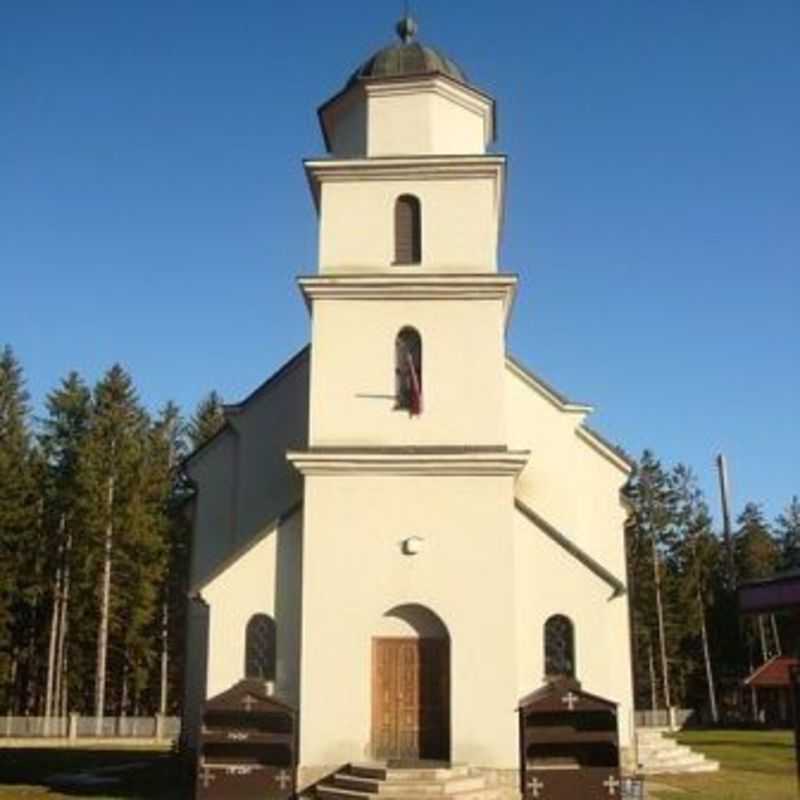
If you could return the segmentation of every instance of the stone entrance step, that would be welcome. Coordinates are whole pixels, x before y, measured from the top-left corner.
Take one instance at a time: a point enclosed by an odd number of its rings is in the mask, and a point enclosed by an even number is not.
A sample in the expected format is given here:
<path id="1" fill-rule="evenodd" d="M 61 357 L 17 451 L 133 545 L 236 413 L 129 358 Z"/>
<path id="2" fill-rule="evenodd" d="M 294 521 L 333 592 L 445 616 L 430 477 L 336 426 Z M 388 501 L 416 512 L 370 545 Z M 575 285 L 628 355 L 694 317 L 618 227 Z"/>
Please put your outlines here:
<path id="1" fill-rule="evenodd" d="M 473 775 L 467 765 L 439 766 L 420 766 L 398 767 L 382 762 L 350 764 L 316 786 L 316 795 L 321 800 L 375 800 L 376 795 L 391 800 L 434 800 L 438 798 L 450 800 L 498 800 L 499 790 L 487 787 L 485 776 Z"/>
<path id="2" fill-rule="evenodd" d="M 688 746 L 679 744 L 672 738 L 665 736 L 666 731 L 662 729 L 641 729 L 636 732 L 638 759 L 638 770 L 646 775 L 654 775 L 672 773 L 712 772 L 719 770 L 719 763 L 706 758 L 703 754 L 694 752 Z"/>

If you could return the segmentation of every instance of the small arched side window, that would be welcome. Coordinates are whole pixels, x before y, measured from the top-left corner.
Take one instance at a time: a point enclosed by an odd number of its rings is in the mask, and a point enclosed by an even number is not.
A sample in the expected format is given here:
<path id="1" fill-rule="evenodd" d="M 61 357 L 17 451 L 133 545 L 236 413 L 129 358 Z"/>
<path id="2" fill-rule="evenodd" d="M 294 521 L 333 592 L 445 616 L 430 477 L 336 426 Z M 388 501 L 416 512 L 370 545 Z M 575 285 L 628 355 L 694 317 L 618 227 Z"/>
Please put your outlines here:
<path id="1" fill-rule="evenodd" d="M 411 416 L 421 414 L 422 408 L 422 346 L 420 334 L 415 328 L 407 326 L 401 329 L 397 335 L 395 342 L 395 408 L 407 410 Z"/>
<path id="2" fill-rule="evenodd" d="M 545 674 L 547 679 L 562 677 L 575 678 L 575 653 L 573 624 L 569 618 L 561 614 L 557 614 L 550 617 L 546 622 L 544 628 Z"/>
<path id="3" fill-rule="evenodd" d="M 276 672 L 276 629 L 275 622 L 268 614 L 255 614 L 249 620 L 246 627 L 245 640 L 245 678 L 257 678 L 267 681 L 274 681 Z"/>
<path id="4" fill-rule="evenodd" d="M 415 195 L 405 194 L 398 197 L 395 204 L 394 216 L 395 230 L 395 257 L 394 264 L 399 265 L 406 265 L 419 264 L 421 260 L 421 208 L 419 199 Z"/>

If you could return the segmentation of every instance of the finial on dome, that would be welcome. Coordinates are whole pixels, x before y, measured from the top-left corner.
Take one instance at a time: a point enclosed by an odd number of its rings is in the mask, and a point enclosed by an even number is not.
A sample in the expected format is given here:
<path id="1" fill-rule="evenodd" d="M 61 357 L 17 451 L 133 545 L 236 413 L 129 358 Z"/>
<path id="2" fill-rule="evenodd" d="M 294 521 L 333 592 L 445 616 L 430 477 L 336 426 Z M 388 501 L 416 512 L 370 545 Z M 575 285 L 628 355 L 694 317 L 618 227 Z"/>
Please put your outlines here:
<path id="1" fill-rule="evenodd" d="M 417 32 L 418 25 L 413 18 L 407 13 L 397 24 L 395 29 L 403 44 L 409 44 L 413 39 Z"/>

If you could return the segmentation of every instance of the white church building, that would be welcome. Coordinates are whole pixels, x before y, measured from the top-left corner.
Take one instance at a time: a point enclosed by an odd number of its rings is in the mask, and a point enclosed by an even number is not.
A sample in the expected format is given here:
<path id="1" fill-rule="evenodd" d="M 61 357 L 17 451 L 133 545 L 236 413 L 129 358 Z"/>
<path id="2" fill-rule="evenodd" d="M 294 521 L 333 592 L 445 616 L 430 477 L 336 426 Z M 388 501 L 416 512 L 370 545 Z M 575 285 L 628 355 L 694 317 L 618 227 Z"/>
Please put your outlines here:
<path id="1" fill-rule="evenodd" d="M 632 687 L 622 489 L 632 467 L 624 455 L 584 424 L 592 407 L 570 401 L 509 354 L 505 339 L 519 279 L 498 264 L 508 158 L 490 149 L 495 139 L 495 104 L 452 60 L 415 40 L 413 21 L 399 24 L 400 41 L 374 54 L 318 112 L 327 155 L 304 162 L 319 222 L 318 271 L 296 279 L 310 318 L 310 343 L 238 405 L 227 406 L 224 429 L 185 462 L 195 487 L 189 611 L 184 744 L 195 748 L 203 702 L 247 676 L 271 682 L 276 696 L 299 710 L 299 780 L 304 786 L 346 763 L 395 759 L 444 761 L 497 771 L 519 769 L 518 701 L 556 677 L 574 676 L 584 690 L 617 702 L 620 746 L 631 745 Z"/>

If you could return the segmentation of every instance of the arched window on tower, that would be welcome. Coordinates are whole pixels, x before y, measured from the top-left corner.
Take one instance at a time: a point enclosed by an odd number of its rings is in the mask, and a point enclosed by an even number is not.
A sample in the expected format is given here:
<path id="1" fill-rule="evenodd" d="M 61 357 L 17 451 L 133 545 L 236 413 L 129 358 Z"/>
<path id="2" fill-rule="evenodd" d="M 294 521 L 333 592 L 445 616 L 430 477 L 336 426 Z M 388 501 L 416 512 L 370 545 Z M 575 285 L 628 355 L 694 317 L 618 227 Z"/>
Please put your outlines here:
<path id="1" fill-rule="evenodd" d="M 420 264 L 421 260 L 421 209 L 419 200 L 415 195 L 405 194 L 398 197 L 395 204 L 394 218 L 395 224 L 395 264 L 400 265 Z"/>
<path id="2" fill-rule="evenodd" d="M 550 617 L 546 622 L 544 628 L 545 674 L 546 679 L 550 679 L 562 677 L 575 677 L 575 656 L 573 624 L 569 618 L 561 614 L 557 614 Z"/>
<path id="3" fill-rule="evenodd" d="M 247 623 L 245 638 L 245 678 L 257 678 L 267 681 L 274 681 L 276 670 L 276 629 L 274 620 L 268 615 L 259 613 L 252 616 Z"/>
<path id="4" fill-rule="evenodd" d="M 397 335 L 395 342 L 395 395 L 396 399 L 395 408 L 407 410 L 411 416 L 420 414 L 422 410 L 422 347 L 420 334 L 416 329 L 407 326 L 401 329 Z"/>

